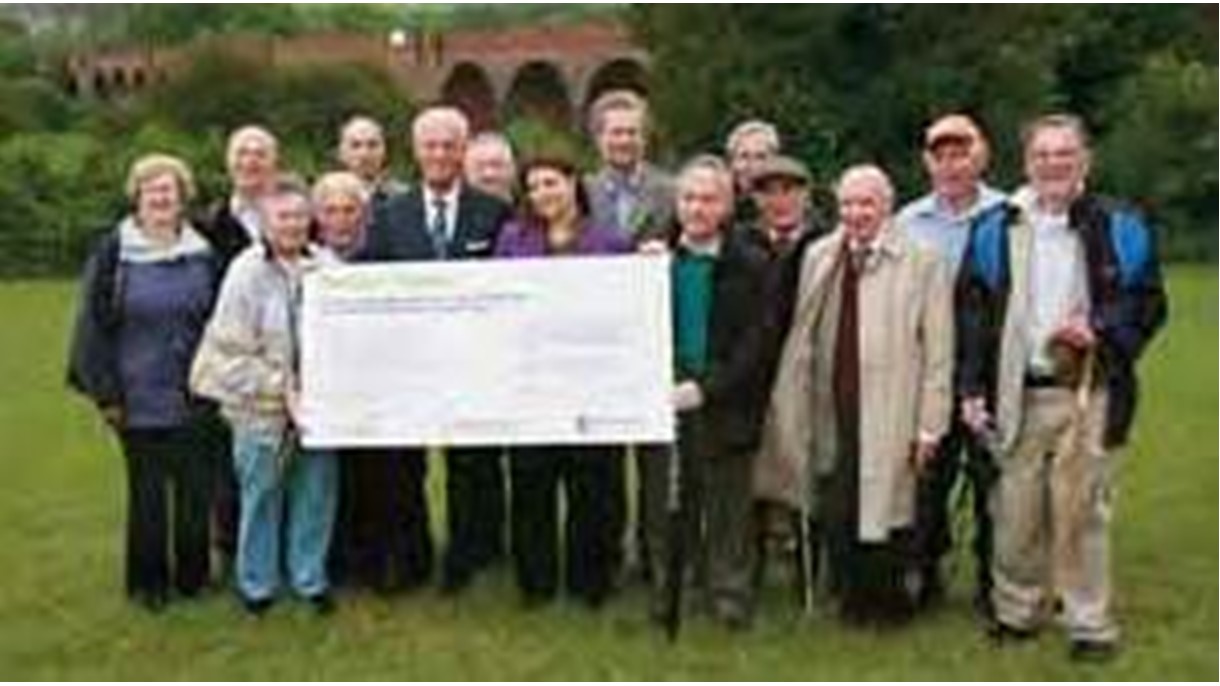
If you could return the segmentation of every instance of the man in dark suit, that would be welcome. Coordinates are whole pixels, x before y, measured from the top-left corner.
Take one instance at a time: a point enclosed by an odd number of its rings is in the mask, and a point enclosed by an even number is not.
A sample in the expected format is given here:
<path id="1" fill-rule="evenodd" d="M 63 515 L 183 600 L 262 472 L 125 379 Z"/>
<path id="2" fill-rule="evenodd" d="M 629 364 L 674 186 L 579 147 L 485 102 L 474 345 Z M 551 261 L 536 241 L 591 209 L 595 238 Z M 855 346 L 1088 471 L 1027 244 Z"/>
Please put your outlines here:
<path id="1" fill-rule="evenodd" d="M 455 260 L 491 257 L 500 227 L 508 220 L 512 209 L 501 200 L 462 183 L 463 158 L 469 127 L 465 116 L 454 108 L 434 107 L 421 112 L 412 125 L 413 146 L 422 179 L 406 193 L 390 199 L 380 211 L 370 237 L 370 252 L 377 260 Z M 456 448 L 447 450 L 447 471 L 448 545 L 442 565 L 441 589 L 455 593 L 467 586 L 478 572 L 504 553 L 505 486 L 500 448 Z M 406 451 L 411 465 L 410 508 L 426 517 L 423 490 L 425 469 L 423 450 Z M 418 542 L 430 549 L 425 518 Z M 420 524 L 417 520 L 410 525 L 414 531 Z"/>
<path id="2" fill-rule="evenodd" d="M 272 185 L 278 174 L 278 143 L 273 134 L 260 126 L 242 126 L 231 133 L 226 146 L 226 165 L 232 188 L 230 195 L 215 202 L 198 224 L 199 230 L 219 257 L 222 274 L 239 254 L 261 238 L 260 199 Z M 214 545 L 220 554 L 222 575 L 227 573 L 236 548 L 240 503 L 231 457 L 231 437 L 228 425 L 218 415 L 207 435 L 220 459 L 216 460 L 212 508 Z"/>

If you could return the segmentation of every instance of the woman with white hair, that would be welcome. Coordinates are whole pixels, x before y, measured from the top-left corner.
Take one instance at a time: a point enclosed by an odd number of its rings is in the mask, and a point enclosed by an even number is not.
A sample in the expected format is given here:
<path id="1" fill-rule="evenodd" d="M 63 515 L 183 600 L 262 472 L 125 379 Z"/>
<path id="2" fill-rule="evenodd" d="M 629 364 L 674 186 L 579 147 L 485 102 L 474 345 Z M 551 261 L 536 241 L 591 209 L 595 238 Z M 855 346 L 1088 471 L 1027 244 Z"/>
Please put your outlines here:
<path id="1" fill-rule="evenodd" d="M 911 570 L 908 549 L 914 524 L 916 481 L 934 455 L 949 418 L 953 325 L 949 272 L 939 255 L 892 227 L 893 190 L 887 175 L 874 165 L 848 168 L 837 184 L 839 228 L 791 259 L 777 333 L 784 336 L 760 460 L 770 463 L 756 471 L 757 486 L 790 505 L 815 514 L 823 524 L 832 580 L 844 618 L 853 622 L 890 622 L 908 618 L 914 609 L 905 581 Z"/>
<path id="2" fill-rule="evenodd" d="M 127 467 L 128 499 L 126 558 L 126 592 L 132 600 L 154 611 L 165 605 L 172 588 L 183 596 L 195 596 L 208 582 L 208 510 L 214 442 L 209 435 L 211 409 L 190 394 L 187 381 L 190 364 L 214 300 L 218 277 L 217 257 L 208 244 L 185 219 L 185 207 L 195 193 L 191 172 L 180 159 L 155 153 L 136 160 L 127 177 L 127 192 L 134 211 L 101 239 L 86 264 L 69 365 L 68 383 L 92 402 L 119 437 Z"/>

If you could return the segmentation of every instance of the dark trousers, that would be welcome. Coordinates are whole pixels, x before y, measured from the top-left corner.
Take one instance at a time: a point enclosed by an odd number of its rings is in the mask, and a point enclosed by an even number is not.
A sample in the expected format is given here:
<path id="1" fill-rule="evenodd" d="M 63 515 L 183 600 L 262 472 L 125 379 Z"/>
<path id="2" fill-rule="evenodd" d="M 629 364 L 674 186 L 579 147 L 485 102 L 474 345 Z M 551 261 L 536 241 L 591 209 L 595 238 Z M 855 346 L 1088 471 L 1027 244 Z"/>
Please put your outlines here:
<path id="1" fill-rule="evenodd" d="M 929 472 L 921 478 L 917 502 L 917 525 L 919 562 L 925 575 L 937 576 L 940 559 L 952 549 L 952 524 L 953 494 L 959 479 L 963 475 L 971 490 L 974 521 L 974 536 L 972 547 L 976 562 L 977 591 L 985 595 L 989 592 L 991 585 L 990 569 L 993 544 L 992 522 L 988 502 L 990 492 L 998 474 L 992 457 L 968 429 L 959 421 L 954 421 L 942 444 Z"/>
<path id="2" fill-rule="evenodd" d="M 232 460 L 232 433 L 228 424 L 222 417 L 216 417 L 208 421 L 208 435 L 206 440 L 224 455 L 223 459 L 216 460 L 212 467 L 212 483 L 210 504 L 212 523 L 212 542 L 220 556 L 222 567 L 221 574 L 226 574 L 235 556 L 240 518 L 240 492 Z"/>
<path id="3" fill-rule="evenodd" d="M 680 486 L 682 505 L 682 537 L 688 573 L 696 585 L 706 591 L 716 613 L 748 613 L 753 609 L 752 583 L 753 548 L 751 544 L 752 520 L 752 453 L 726 450 L 711 439 L 712 428 L 704 414 L 696 412 L 680 417 L 677 451 L 680 461 Z M 642 473 L 646 493 L 644 503 L 654 600 L 660 598 L 667 582 L 671 524 L 669 511 L 670 463 L 674 450 L 650 451 Z"/>
<path id="4" fill-rule="evenodd" d="M 133 597 L 166 597 L 171 582 L 182 595 L 195 595 L 207 584 L 209 576 L 208 508 L 215 460 L 220 457 L 212 452 L 204 429 L 197 425 L 166 429 L 129 429 L 119 433 L 126 464 L 128 491 L 126 546 L 126 592 Z"/>
<path id="5" fill-rule="evenodd" d="M 379 590 L 409 589 L 422 586 L 432 575 L 434 552 L 425 488 L 427 471 L 426 452 L 416 449 L 354 449 L 339 451 L 341 491 L 333 561 L 345 583 L 367 586 Z"/>
<path id="6" fill-rule="evenodd" d="M 468 584 L 477 572 L 488 566 L 504 554 L 506 491 L 503 463 L 503 451 L 498 448 L 453 448 L 446 452 L 446 481 L 448 541 L 442 572 L 442 586 L 449 590 L 458 590 Z"/>
<path id="7" fill-rule="evenodd" d="M 617 541 L 614 519 L 622 492 L 622 448 L 595 446 L 563 447 L 514 448 L 510 454 L 512 546 L 518 586 L 527 600 L 541 600 L 555 596 L 559 583 L 559 495 L 562 488 L 566 513 L 562 542 L 564 579 L 569 593 L 597 606 L 610 594 Z"/>

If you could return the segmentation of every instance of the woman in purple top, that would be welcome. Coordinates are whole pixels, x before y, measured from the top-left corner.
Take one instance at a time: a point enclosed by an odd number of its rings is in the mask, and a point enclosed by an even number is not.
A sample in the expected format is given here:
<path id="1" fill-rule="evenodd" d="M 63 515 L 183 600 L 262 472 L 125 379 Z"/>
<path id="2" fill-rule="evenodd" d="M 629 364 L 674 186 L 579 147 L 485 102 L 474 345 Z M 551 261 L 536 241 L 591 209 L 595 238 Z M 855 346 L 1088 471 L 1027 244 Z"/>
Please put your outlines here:
<path id="1" fill-rule="evenodd" d="M 613 446 L 527 446 L 510 450 L 512 548 L 518 585 L 527 605 L 539 605 L 556 597 L 560 576 L 559 550 L 565 552 L 562 567 L 566 590 L 592 607 L 599 607 L 610 592 L 618 542 L 613 520 L 623 495 L 623 449 Z M 497 240 L 496 255 L 503 258 L 609 255 L 631 252 L 631 244 L 612 229 L 591 224 L 588 201 L 576 167 L 564 159 L 544 158 L 531 161 L 521 169 L 522 207 L 518 220 L 507 224 Z M 562 487 L 566 502 L 563 546 L 558 541 L 559 492 Z"/>

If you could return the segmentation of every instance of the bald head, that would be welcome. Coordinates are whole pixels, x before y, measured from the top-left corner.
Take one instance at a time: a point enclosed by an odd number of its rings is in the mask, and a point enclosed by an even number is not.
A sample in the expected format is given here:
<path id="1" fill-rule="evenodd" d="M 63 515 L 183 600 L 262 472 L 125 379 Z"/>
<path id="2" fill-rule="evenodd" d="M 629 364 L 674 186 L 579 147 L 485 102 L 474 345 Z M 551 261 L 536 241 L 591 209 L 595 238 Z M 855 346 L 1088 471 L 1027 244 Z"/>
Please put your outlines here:
<path id="1" fill-rule="evenodd" d="M 513 197 L 513 186 L 517 172 L 511 143 L 503 135 L 493 132 L 484 132 L 474 137 L 467 146 L 464 165 L 465 180 L 474 187 L 511 202 Z"/>
<path id="2" fill-rule="evenodd" d="M 374 183 L 380 178 L 386 166 L 386 147 L 383 129 L 377 121 L 365 116 L 357 116 L 348 120 L 341 129 L 338 152 L 339 160 L 345 169 L 355 174 L 367 183 Z"/>

